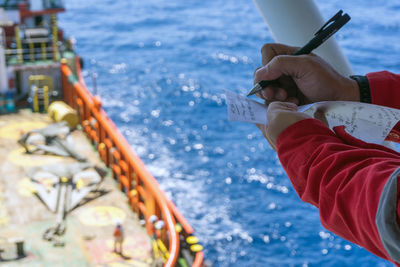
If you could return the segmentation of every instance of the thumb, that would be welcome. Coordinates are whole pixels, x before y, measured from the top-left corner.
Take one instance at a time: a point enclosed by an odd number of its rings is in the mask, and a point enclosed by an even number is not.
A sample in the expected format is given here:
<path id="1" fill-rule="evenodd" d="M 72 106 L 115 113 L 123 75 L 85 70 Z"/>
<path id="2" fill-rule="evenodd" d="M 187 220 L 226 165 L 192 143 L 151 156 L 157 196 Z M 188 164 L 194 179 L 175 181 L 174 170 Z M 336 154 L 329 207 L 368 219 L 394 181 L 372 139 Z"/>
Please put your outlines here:
<path id="1" fill-rule="evenodd" d="M 267 80 L 273 80 L 277 79 L 283 75 L 291 76 L 293 78 L 299 78 L 303 76 L 306 69 L 306 62 L 307 56 L 280 55 L 273 58 L 268 64 L 261 68 L 256 71 L 254 81 Z"/>

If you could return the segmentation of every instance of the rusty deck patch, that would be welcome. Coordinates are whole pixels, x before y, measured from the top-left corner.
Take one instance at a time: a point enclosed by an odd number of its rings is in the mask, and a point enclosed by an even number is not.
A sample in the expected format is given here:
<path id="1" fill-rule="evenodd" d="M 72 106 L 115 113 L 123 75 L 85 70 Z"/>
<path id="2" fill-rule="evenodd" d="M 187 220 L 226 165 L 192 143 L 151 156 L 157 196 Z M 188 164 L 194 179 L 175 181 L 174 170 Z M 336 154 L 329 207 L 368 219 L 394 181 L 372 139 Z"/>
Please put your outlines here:
<path id="1" fill-rule="evenodd" d="M 52 213 L 35 194 L 35 188 L 27 175 L 27 170 L 31 167 L 50 163 L 63 164 L 74 162 L 74 159 L 47 155 L 26 155 L 16 141 L 24 133 L 33 129 L 43 127 L 52 122 L 46 114 L 36 114 L 23 110 L 16 114 L 0 116 L 0 265 L 5 266 L 150 266 L 152 262 L 151 255 L 151 243 L 144 229 L 140 225 L 136 216 L 127 204 L 126 196 L 118 189 L 116 182 L 108 175 L 97 189 L 82 200 L 80 204 L 69 213 L 66 219 L 66 233 L 59 238 L 65 245 L 58 247 L 43 239 L 43 234 L 49 227 L 54 226 L 56 219 L 56 214 Z M 75 130 L 72 134 L 76 151 L 94 163 L 101 164 L 97 154 L 82 132 Z M 113 252 L 113 235 L 114 223 L 116 218 L 123 223 L 125 233 L 124 252 L 123 256 Z M 17 242 L 23 242 L 24 246 L 25 257 L 17 259 Z"/>

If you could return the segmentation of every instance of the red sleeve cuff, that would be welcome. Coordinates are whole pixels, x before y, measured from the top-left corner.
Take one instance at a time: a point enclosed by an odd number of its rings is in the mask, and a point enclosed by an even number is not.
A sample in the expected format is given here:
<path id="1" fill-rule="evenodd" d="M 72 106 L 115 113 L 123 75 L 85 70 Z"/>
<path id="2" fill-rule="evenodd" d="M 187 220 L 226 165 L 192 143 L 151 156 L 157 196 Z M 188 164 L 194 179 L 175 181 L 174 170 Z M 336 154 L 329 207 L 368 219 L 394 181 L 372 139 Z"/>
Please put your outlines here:
<path id="1" fill-rule="evenodd" d="M 321 122 L 318 119 L 311 118 L 307 119 L 301 120 L 293 124 L 288 127 L 278 136 L 276 144 L 278 154 L 280 149 L 285 143 L 295 141 L 299 136 L 316 135 L 320 134 L 325 135 L 335 136 L 334 132 Z"/>
<path id="2" fill-rule="evenodd" d="M 367 76 L 370 88 L 372 104 L 380 105 L 395 108 L 400 109 L 400 75 L 394 74 L 387 71 L 382 71 L 380 72 L 376 72 L 370 73 L 365 76 Z"/>

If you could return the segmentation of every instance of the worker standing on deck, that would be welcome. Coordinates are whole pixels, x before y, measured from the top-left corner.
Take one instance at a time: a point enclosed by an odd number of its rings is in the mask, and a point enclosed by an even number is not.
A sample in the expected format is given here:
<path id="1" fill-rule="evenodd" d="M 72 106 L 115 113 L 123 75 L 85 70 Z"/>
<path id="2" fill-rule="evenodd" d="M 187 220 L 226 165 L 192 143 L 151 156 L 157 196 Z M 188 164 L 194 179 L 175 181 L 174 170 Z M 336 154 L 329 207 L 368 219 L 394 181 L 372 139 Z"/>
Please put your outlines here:
<path id="1" fill-rule="evenodd" d="M 122 225 L 120 221 L 116 221 L 116 226 L 115 226 L 113 235 L 114 237 L 114 252 L 119 254 L 122 255 L 123 255 L 123 248 L 124 234 L 124 230 Z M 119 248 L 117 251 L 117 247 Z"/>
<path id="2" fill-rule="evenodd" d="M 276 152 L 295 189 L 302 200 L 316 206 L 319 210 L 321 221 L 324 227 L 338 235 L 365 248 L 371 252 L 400 266 L 400 232 L 399 223 L 400 211 L 399 198 L 400 186 L 398 179 L 400 172 L 400 153 L 383 146 L 364 142 L 348 134 L 343 126 L 334 127 L 333 132 L 322 122 L 303 113 L 297 112 L 297 105 L 321 101 L 359 101 L 400 109 L 400 75 L 387 72 L 370 73 L 365 76 L 344 77 L 338 73 L 327 63 L 316 55 L 291 56 L 298 48 L 277 44 L 267 44 L 262 49 L 262 67 L 255 71 L 254 81 L 279 79 L 280 86 L 265 88 L 258 96 L 270 103 L 267 114 L 269 125 L 257 125 Z M 394 127 L 399 130 L 400 122 Z"/>

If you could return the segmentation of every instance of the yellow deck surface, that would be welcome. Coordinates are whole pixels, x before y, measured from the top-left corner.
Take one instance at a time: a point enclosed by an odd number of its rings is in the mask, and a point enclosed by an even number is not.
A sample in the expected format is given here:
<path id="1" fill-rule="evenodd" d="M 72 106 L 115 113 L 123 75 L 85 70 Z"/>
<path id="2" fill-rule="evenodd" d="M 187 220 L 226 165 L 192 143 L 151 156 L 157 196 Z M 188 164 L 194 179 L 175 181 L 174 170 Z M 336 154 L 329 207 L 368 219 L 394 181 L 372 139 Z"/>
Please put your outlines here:
<path id="1" fill-rule="evenodd" d="M 28 169 L 37 166 L 48 164 L 63 164 L 75 161 L 71 158 L 60 157 L 48 155 L 27 155 L 17 141 L 22 134 L 36 128 L 41 128 L 52 122 L 46 114 L 34 114 L 27 110 L 23 110 L 16 114 L 0 115 L 0 251 L 0 266 L 150 266 L 152 261 L 150 240 L 138 221 L 137 217 L 128 206 L 126 197 L 117 187 L 116 182 L 109 176 L 101 183 L 97 191 L 91 193 L 74 209 L 66 217 L 66 232 L 60 239 L 65 243 L 65 247 L 57 247 L 42 238 L 43 234 L 48 227 L 55 226 L 56 217 L 35 194 L 34 186 L 26 174 Z M 72 134 L 76 151 L 87 158 L 93 163 L 101 164 L 96 152 L 82 132 L 76 130 Z M 122 221 L 125 233 L 124 250 L 124 257 L 113 252 L 113 231 L 116 218 Z M 26 257 L 16 260 L 16 246 L 14 242 L 18 238 L 23 239 Z"/>

